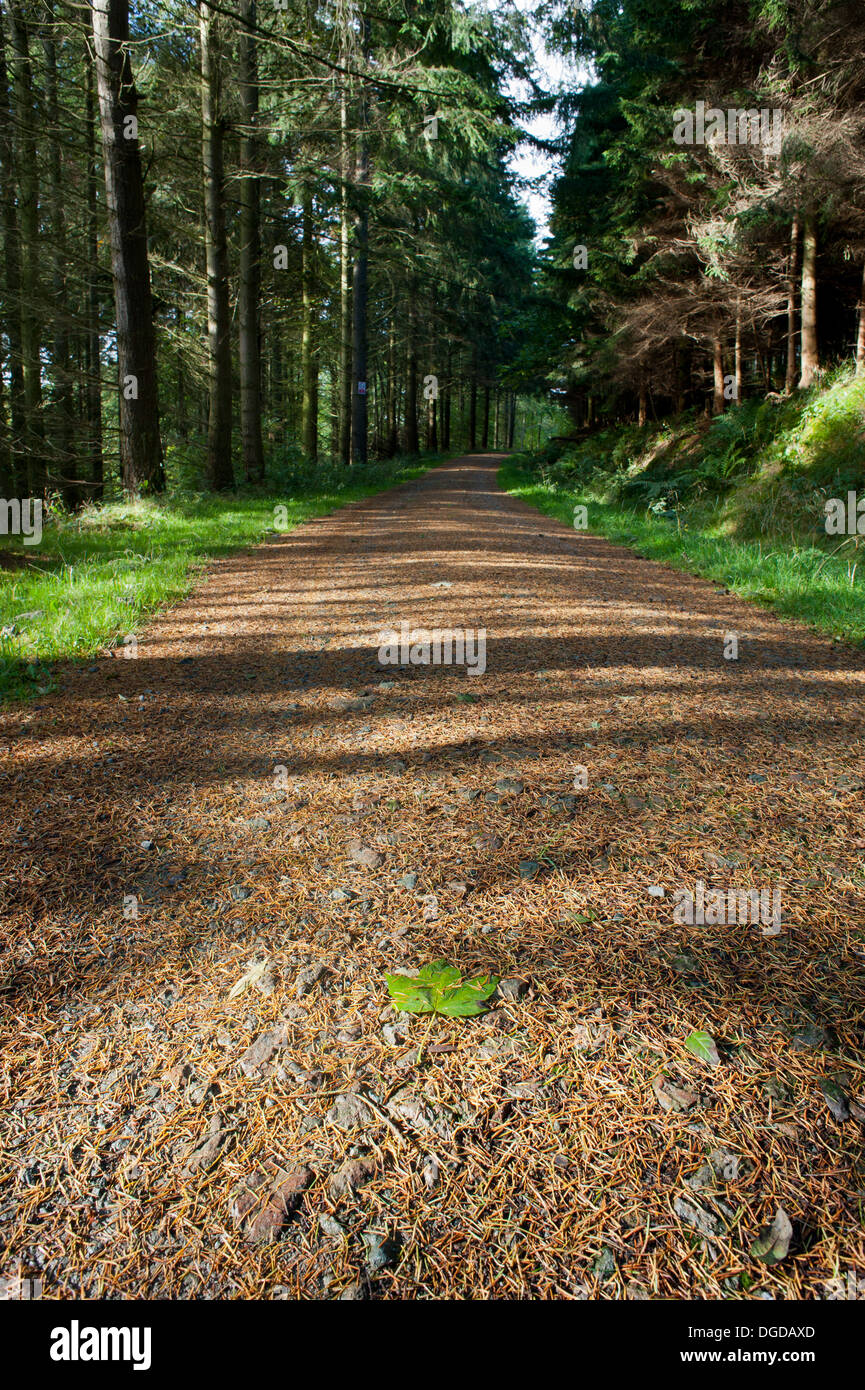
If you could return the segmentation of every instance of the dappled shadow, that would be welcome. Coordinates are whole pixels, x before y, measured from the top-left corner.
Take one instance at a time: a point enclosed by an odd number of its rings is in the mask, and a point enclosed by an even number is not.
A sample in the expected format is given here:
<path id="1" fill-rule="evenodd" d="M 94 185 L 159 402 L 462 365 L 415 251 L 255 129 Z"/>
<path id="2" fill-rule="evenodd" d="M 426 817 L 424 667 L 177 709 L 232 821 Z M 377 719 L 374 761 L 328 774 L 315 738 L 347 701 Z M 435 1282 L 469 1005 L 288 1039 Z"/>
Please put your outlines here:
<path id="1" fill-rule="evenodd" d="M 217 565 L 189 599 L 136 634 L 136 652 L 60 670 L 63 689 L 1 719 L 0 1029 L 8 1068 L 7 1142 L 15 1154 L 5 1200 L 16 1213 L 11 1253 L 43 1271 L 79 1249 L 112 1291 L 120 1268 L 134 1269 L 137 1292 L 237 1288 L 237 1270 L 255 1260 L 256 1290 L 298 1255 L 298 1238 L 323 1251 L 316 1210 L 346 1152 L 376 1155 L 376 1173 L 363 1197 L 379 1223 L 422 1226 L 437 1252 L 482 1209 L 495 1223 L 494 1262 L 523 1247 L 526 1269 L 558 1259 L 564 1288 L 590 1248 L 613 1248 L 624 1268 L 662 1269 L 670 1287 L 695 1288 L 689 1255 L 718 1283 L 781 1202 L 796 1224 L 795 1277 L 810 1288 L 861 1251 L 858 1203 L 864 1179 L 856 1111 L 865 1015 L 865 926 L 862 725 L 863 657 L 736 601 L 713 587 L 547 521 L 492 488 L 492 468 L 474 461 L 438 472 L 391 505 L 377 498 Z M 492 1013 L 475 1019 L 404 1020 L 387 1010 L 384 973 L 444 957 L 463 971 L 507 977 Z M 316 1172 L 316 1187 L 278 1246 L 244 1256 L 233 1215 L 235 1178 L 267 1172 L 290 1157 Z M 487 628 L 486 671 L 378 664 L 379 632 L 400 625 Z M 740 919 L 718 925 L 677 922 L 677 894 L 705 887 L 781 890 L 779 933 Z M 334 1112 L 358 1085 L 381 1097 L 383 1125 L 341 1134 Z M 722 1143 L 741 1175 L 724 1193 L 704 1191 L 706 1159 Z M 431 1141 L 447 1172 L 447 1203 L 420 1176 Z M 275 1030 L 285 1044 L 261 1072 L 248 1061 Z M 718 1050 L 714 1070 L 687 1050 L 694 1029 Z M 208 1172 L 192 1163 L 203 1137 L 220 1151 Z M 446 1121 L 441 1138 L 420 1125 L 428 1101 Z M 529 1200 L 547 1213 L 543 1236 L 523 1220 Z M 408 1086 L 420 1097 L 409 1121 L 400 1109 Z M 303 1295 L 323 1288 L 304 1265 Z M 738 634 L 737 660 L 724 659 L 729 635 Z"/>
<path id="2" fill-rule="evenodd" d="M 194 596 L 140 634 L 136 659 L 110 658 L 62 674 L 65 690 L 3 719 L 7 743 L 3 845 L 15 868 L 5 882 L 5 912 L 28 929 L 25 957 L 16 946 L 5 988 L 59 1001 L 75 990 L 190 946 L 182 929 L 170 945 L 160 936 L 170 915 L 193 913 L 206 898 L 216 932 L 233 916 L 254 934 L 279 867 L 294 864 L 295 880 L 309 872 L 308 795 L 335 831 L 336 856 L 327 884 L 345 874 L 345 844 L 364 826 L 351 805 L 354 796 L 391 790 L 422 837 L 432 796 L 455 812 L 460 792 L 477 791 L 466 824 L 500 830 L 504 848 L 479 860 L 466 912 L 488 895 L 523 891 L 516 864 L 531 853 L 534 827 L 558 839 L 556 870 L 577 887 L 609 844 L 638 859 L 644 830 L 624 797 L 641 797 L 646 762 L 660 746 L 682 763 L 692 822 L 712 806 L 712 766 L 739 787 L 740 811 L 773 816 L 778 831 L 795 839 L 801 775 L 810 778 L 809 793 L 849 816 L 851 790 L 834 784 L 861 739 L 864 658 L 742 603 L 715 587 L 573 531 L 493 489 L 491 460 L 476 457 L 311 523 L 254 551 L 222 559 Z M 449 668 L 381 666 L 376 655 L 379 634 L 405 621 L 413 627 L 486 628 L 486 673 L 476 678 Z M 531 799 L 515 808 L 485 799 L 495 779 L 483 759 L 498 756 L 532 778 Z M 578 811 L 557 818 L 539 800 L 563 791 L 562 764 L 598 767 Z M 539 931 L 537 964 L 552 965 L 563 928 Z M 251 879 L 251 896 L 232 909 L 227 892 L 232 872 Z M 121 913 L 129 894 L 153 920 L 130 928 Z M 113 943 L 100 957 L 86 949 L 89 920 Z M 267 800 L 277 765 L 288 782 L 283 797 Z M 687 836 L 682 830 L 670 852 L 685 873 Z M 270 823 L 263 839 L 244 827 L 257 810 Z M 740 638 L 737 660 L 724 659 L 724 639 L 732 631 Z M 366 890 L 387 916 L 387 893 L 373 882 Z M 626 758 L 625 773 L 610 786 L 611 757 Z M 455 840 L 463 859 L 472 854 L 470 828 Z M 327 903 L 315 899 L 311 909 L 329 921 Z M 41 942 L 31 931 L 46 918 Z"/>

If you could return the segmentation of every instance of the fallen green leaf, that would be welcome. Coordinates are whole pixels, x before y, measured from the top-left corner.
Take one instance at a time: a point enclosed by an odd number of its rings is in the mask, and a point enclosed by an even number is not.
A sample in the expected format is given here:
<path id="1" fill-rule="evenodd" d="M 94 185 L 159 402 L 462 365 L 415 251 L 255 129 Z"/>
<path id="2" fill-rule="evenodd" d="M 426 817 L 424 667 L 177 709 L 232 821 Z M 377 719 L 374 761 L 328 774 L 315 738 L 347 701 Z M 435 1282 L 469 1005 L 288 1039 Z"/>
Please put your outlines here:
<path id="1" fill-rule="evenodd" d="M 785 1258 L 788 1252 L 793 1232 L 792 1224 L 784 1209 L 779 1207 L 772 1222 L 762 1228 L 751 1246 L 751 1254 L 765 1263 L 770 1264 L 778 1263 Z"/>
<path id="2" fill-rule="evenodd" d="M 702 1031 L 695 1031 L 687 1038 L 684 1045 L 687 1050 L 700 1059 L 715 1067 L 720 1066 L 720 1058 L 715 1041 L 710 1034 Z"/>
<path id="3" fill-rule="evenodd" d="M 615 1275 L 617 1266 L 614 1254 L 608 1247 L 603 1247 L 591 1266 L 591 1271 L 595 1278 L 602 1282 Z"/>
<path id="4" fill-rule="evenodd" d="M 835 1119 L 843 1122 L 850 1117 L 848 1097 L 838 1083 L 830 1077 L 824 1077 L 819 1080 L 819 1085 L 826 1100 L 828 1108 Z"/>
<path id="5" fill-rule="evenodd" d="M 499 981 L 497 976 L 479 976 L 463 981 L 459 970 L 440 959 L 423 967 L 416 977 L 386 974 L 385 978 L 390 996 L 396 1008 L 402 1011 L 414 1013 L 436 1012 L 451 1017 L 469 1017 L 485 1012 L 486 1002 L 495 991 Z"/>
<path id="6" fill-rule="evenodd" d="M 402 1011 L 413 1013 L 421 1013 L 434 1011 L 430 991 L 419 986 L 414 978 L 398 975 L 385 975 L 389 993 L 396 1008 Z"/>

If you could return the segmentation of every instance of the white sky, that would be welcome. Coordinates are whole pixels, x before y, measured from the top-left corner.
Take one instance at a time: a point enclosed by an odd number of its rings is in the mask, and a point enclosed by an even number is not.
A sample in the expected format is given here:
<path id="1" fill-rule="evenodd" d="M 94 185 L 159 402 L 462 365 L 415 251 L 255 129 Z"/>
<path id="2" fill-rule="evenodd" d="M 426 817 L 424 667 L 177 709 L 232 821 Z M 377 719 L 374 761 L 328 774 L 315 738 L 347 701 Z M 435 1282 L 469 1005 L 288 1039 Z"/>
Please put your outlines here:
<path id="1" fill-rule="evenodd" d="M 523 143 L 518 146 L 510 161 L 511 168 L 522 178 L 532 181 L 532 186 L 522 190 L 520 194 L 536 224 L 536 241 L 540 245 L 549 233 L 550 200 L 549 189 L 551 179 L 557 172 L 555 160 Z M 573 68 L 559 56 L 548 51 L 539 33 L 533 29 L 532 40 L 540 84 L 549 90 L 557 90 L 566 80 L 571 87 L 578 80 Z M 538 115 L 527 123 L 528 130 L 538 138 L 553 139 L 558 132 L 558 125 L 553 115 Z M 510 0 L 520 12 L 531 17 L 535 7 L 535 0 Z M 528 88 L 516 82 L 511 89 L 511 95 L 523 100 L 529 95 Z M 500 0 L 484 0 L 492 11 L 499 7 Z"/>

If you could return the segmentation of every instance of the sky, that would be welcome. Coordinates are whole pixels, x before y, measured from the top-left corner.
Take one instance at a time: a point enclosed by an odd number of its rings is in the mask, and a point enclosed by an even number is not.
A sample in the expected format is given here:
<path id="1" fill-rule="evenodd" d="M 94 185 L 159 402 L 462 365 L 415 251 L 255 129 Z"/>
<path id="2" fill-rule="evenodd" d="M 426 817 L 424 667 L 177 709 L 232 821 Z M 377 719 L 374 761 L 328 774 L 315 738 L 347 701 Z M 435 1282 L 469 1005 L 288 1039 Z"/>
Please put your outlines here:
<path id="1" fill-rule="evenodd" d="M 510 160 L 511 167 L 521 178 L 533 181 L 533 187 L 522 189 L 521 195 L 536 225 L 536 242 L 540 246 L 549 234 L 550 201 L 549 186 L 557 171 L 556 163 L 551 157 L 525 144 L 519 145 Z M 532 43 L 540 80 L 545 87 L 555 90 L 566 80 L 571 87 L 577 80 L 574 70 L 560 56 L 549 51 L 537 30 L 533 26 Z M 558 124 L 553 115 L 544 113 L 527 122 L 527 128 L 531 134 L 544 139 L 552 139 L 559 133 Z M 512 0 L 517 9 L 531 18 L 536 6 L 535 0 Z M 529 95 L 524 84 L 514 83 L 510 90 L 515 97 L 523 99 Z M 491 10 L 498 7 L 499 0 L 485 0 Z"/>

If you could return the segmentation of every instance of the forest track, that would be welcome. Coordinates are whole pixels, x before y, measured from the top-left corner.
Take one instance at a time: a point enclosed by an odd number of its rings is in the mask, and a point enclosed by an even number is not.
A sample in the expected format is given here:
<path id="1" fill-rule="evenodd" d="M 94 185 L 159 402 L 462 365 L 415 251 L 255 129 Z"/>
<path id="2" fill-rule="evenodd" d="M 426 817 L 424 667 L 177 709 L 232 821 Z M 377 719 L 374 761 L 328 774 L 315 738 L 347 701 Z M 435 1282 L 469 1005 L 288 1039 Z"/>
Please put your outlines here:
<path id="1" fill-rule="evenodd" d="M 60 693 L 2 718 L 4 891 L 2 1027 L 5 1074 L 2 1274 L 42 1274 L 44 1297 L 750 1297 L 825 1298 L 836 1276 L 865 1268 L 860 1206 L 865 1189 L 863 702 L 865 658 L 709 585 L 544 517 L 497 489 L 495 455 L 468 457 L 213 566 L 191 596 L 141 631 L 136 656 L 67 670 Z M 440 958 L 511 981 L 491 1013 L 473 1020 L 391 1013 L 382 972 Z M 409 628 L 486 629 L 486 670 L 378 663 L 381 632 Z M 673 894 L 712 887 L 781 890 L 781 924 L 677 924 Z M 750 1254 L 751 1241 L 781 1206 L 794 1224 L 789 1255 L 771 1269 Z M 684 1047 L 695 1029 L 712 1035 L 719 1054 L 705 1062 Z"/>

